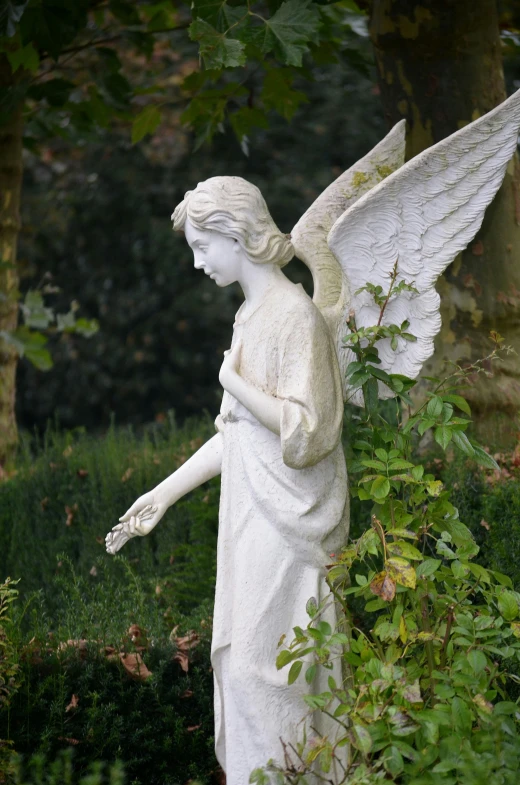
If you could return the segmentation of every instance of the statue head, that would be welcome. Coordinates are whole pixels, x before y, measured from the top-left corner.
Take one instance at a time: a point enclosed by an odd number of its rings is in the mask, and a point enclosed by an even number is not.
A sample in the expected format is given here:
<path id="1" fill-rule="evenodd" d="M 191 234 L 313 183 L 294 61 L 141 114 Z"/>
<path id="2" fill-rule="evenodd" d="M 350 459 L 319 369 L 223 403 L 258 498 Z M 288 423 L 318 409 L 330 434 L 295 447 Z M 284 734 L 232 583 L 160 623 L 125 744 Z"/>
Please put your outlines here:
<path id="1" fill-rule="evenodd" d="M 271 216 L 260 191 L 257 187 L 240 177 L 218 176 L 199 183 L 195 189 L 186 193 L 184 199 L 176 208 L 172 216 L 174 230 L 185 230 L 187 219 L 197 231 L 210 231 L 218 233 L 237 242 L 251 262 L 261 264 L 274 264 L 281 267 L 288 263 L 294 255 L 294 250 L 290 239 L 278 229 Z"/>

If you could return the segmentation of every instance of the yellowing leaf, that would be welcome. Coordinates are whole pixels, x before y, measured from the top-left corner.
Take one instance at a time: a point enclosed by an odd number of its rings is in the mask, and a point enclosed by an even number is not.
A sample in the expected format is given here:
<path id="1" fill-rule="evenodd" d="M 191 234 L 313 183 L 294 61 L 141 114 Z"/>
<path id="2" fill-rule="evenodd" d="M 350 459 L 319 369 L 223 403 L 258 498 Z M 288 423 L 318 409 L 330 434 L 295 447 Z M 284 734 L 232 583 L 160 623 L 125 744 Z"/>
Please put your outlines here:
<path id="1" fill-rule="evenodd" d="M 403 616 L 401 616 L 399 623 L 399 636 L 403 644 L 407 644 L 406 643 L 408 639 L 408 632 L 405 621 Z"/>
<path id="2" fill-rule="evenodd" d="M 401 556 L 408 559 L 422 561 L 423 557 L 420 551 L 412 545 L 404 541 L 388 542 L 387 547 L 388 551 L 397 556 Z"/>
<path id="3" fill-rule="evenodd" d="M 512 622 L 511 624 L 511 628 L 515 637 L 520 638 L 520 622 Z"/>
<path id="4" fill-rule="evenodd" d="M 391 557 L 386 561 L 385 566 L 390 577 L 394 579 L 399 584 L 407 588 L 415 589 L 416 585 L 416 574 L 415 570 L 410 563 L 403 558 L 397 557 Z"/>

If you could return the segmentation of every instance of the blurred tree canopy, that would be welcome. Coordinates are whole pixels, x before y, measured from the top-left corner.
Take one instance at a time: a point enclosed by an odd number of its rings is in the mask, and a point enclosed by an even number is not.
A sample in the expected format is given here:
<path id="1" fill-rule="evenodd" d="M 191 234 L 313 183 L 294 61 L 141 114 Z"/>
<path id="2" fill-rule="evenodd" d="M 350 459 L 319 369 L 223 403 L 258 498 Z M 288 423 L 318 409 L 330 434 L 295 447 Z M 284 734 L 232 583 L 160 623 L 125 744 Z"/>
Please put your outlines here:
<path id="1" fill-rule="evenodd" d="M 424 96 L 423 72 L 434 76 L 439 62 L 455 56 L 439 42 L 437 57 L 419 58 L 440 18 L 445 27 L 458 6 L 451 0 L 341 1 L 303 0 L 156 2 L 119 0 L 11 0 L 0 9 L 0 133 L 19 135 L 16 150 L 21 165 L 23 134 L 25 170 L 17 270 L 0 271 L 0 289 L 16 291 L 20 273 L 22 290 L 61 287 L 48 297 L 55 309 L 65 309 L 74 297 L 81 302 L 81 314 L 100 319 L 101 331 L 87 342 L 67 331 L 50 337 L 55 366 L 43 376 L 23 361 L 18 378 L 18 418 L 25 427 L 40 426 L 53 414 L 66 426 L 105 427 L 113 411 L 120 422 L 145 422 L 173 408 L 181 418 L 207 407 L 213 414 L 219 406 L 218 370 L 240 299 L 238 290 L 219 290 L 193 270 L 188 247 L 171 232 L 168 217 L 187 189 L 210 175 L 236 173 L 260 186 L 280 227 L 288 232 L 308 205 L 343 170 L 364 154 L 386 133 L 385 123 L 407 116 L 411 139 L 419 117 L 427 123 L 431 96 Z M 515 3 L 488 1 L 498 64 L 505 53 L 511 91 L 518 76 L 518 23 Z M 381 54 L 386 44 L 397 73 L 402 73 L 402 55 L 415 45 L 418 56 L 407 75 L 408 105 L 393 101 Z M 9 244 L 16 224 L 13 200 L 0 216 L 0 245 L 6 233 Z M 302 265 L 294 261 L 287 273 L 310 287 L 310 281 Z M 449 90 L 437 91 L 435 111 L 454 98 Z M 13 400 L 12 390 L 0 397 L 0 422 Z M 385 40 L 378 19 L 399 19 Z M 456 129 L 447 125 L 424 140 L 425 145 Z M 469 24 L 478 11 L 465 4 Z M 424 118 L 409 109 L 420 105 Z M 6 390 L 5 363 L 0 376 Z"/>

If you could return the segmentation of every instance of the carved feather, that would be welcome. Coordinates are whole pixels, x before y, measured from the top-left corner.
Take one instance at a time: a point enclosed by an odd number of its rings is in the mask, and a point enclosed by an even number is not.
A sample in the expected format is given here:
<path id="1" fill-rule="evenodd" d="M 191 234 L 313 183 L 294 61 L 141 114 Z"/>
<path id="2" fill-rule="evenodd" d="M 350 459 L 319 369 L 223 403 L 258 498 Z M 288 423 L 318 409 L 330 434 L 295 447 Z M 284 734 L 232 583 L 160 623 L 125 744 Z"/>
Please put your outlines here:
<path id="1" fill-rule="evenodd" d="M 291 238 L 297 255 L 309 268 L 313 276 L 314 290 L 313 300 L 330 323 L 330 317 L 334 323 L 334 333 L 336 328 L 337 316 L 330 312 L 349 294 L 345 292 L 345 281 L 342 269 L 327 243 L 327 236 L 334 223 L 353 203 L 403 164 L 405 151 L 405 120 L 396 125 L 383 140 L 362 159 L 336 179 L 316 200 L 297 223 L 291 233 Z"/>
<path id="2" fill-rule="evenodd" d="M 406 318 L 410 323 L 409 332 L 417 337 L 415 344 L 399 338 L 397 349 L 392 351 L 388 338 L 378 341 L 381 369 L 414 378 L 418 376 L 424 363 L 433 354 L 434 338 L 441 328 L 440 299 L 434 287 L 436 281 L 446 268 L 474 237 L 481 226 L 485 211 L 501 185 L 508 163 L 515 152 L 520 126 L 520 90 L 497 108 L 415 157 L 356 202 L 336 221 L 328 236 L 328 245 L 340 263 L 352 291 L 350 302 L 345 304 L 341 321 L 344 325 L 350 308 L 354 311 L 357 327 L 376 325 L 380 311 L 367 292 L 355 293 L 368 282 L 381 286 L 388 292 L 393 266 L 398 259 L 398 280 L 413 283 L 419 294 L 404 292 L 389 301 L 382 324 L 401 324 Z M 341 339 L 338 344 L 342 372 L 354 357 L 351 351 L 341 348 Z M 393 393 L 381 382 L 378 391 L 382 398 L 392 397 Z M 359 389 L 347 398 L 358 404 L 362 402 Z M 340 328 L 339 339 L 349 331 Z"/>

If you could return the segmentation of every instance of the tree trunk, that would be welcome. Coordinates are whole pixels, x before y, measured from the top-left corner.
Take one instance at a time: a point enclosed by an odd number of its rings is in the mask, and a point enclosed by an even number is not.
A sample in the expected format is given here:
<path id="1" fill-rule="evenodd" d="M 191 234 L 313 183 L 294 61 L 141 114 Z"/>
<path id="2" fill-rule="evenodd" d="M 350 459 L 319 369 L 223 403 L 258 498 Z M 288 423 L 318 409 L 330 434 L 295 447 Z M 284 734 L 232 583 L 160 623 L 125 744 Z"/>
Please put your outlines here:
<path id="1" fill-rule="evenodd" d="M 374 0 L 371 9 L 370 32 L 374 47 L 384 111 L 390 126 L 405 117 L 407 121 L 407 159 L 489 111 L 506 98 L 502 63 L 496 0 Z M 488 445 L 506 447 L 518 437 L 520 401 L 520 166 L 517 157 L 509 165 L 504 182 L 492 205 L 488 208 L 481 231 L 467 250 L 455 260 L 437 286 L 441 296 L 442 330 L 436 342 L 436 353 L 425 369 L 426 375 L 440 375 L 447 359 L 465 364 L 483 357 L 491 351 L 490 331 L 495 329 L 518 354 L 506 356 L 494 365 L 493 379 L 479 374 L 465 394 L 472 404 L 478 436 Z"/>
<path id="2" fill-rule="evenodd" d="M 18 277 L 16 265 L 17 238 L 20 227 L 19 209 L 22 175 L 22 104 L 0 126 L 0 332 L 13 330 L 17 327 L 18 309 Z M 15 404 L 15 380 L 17 360 L 16 351 L 0 338 L 0 467 L 11 454 L 17 442 L 17 431 L 14 408 Z M 10 86 L 14 79 L 10 65 L 4 56 L 0 54 L 0 89 Z"/>

